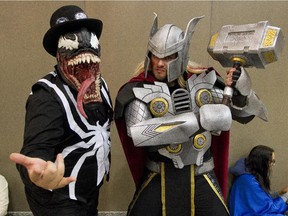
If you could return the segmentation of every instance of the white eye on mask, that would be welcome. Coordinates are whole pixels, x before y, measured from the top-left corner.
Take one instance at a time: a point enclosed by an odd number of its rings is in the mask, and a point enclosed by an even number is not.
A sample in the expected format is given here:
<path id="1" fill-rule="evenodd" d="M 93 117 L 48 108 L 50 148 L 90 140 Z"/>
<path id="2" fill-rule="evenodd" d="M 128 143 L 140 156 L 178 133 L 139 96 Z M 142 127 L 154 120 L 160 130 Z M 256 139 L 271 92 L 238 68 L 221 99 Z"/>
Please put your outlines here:
<path id="1" fill-rule="evenodd" d="M 77 35 L 75 34 L 74 33 L 75 37 L 75 40 L 70 39 L 65 37 L 66 36 L 60 36 L 58 43 L 58 48 L 65 48 L 67 50 L 72 50 L 77 49 L 79 48 L 79 44 Z"/>
<path id="2" fill-rule="evenodd" d="M 75 34 L 74 33 L 75 39 L 76 40 L 73 40 L 64 36 L 60 36 L 58 43 L 58 48 L 66 48 L 64 49 L 69 50 L 78 49 L 79 47 L 78 36 Z M 97 37 L 94 33 L 91 33 L 90 43 L 92 48 L 97 49 L 99 49 L 99 41 Z"/>
<path id="3" fill-rule="evenodd" d="M 91 37 L 90 41 L 91 47 L 93 47 L 95 49 L 99 49 L 99 41 L 97 37 L 94 33 L 91 33 Z"/>

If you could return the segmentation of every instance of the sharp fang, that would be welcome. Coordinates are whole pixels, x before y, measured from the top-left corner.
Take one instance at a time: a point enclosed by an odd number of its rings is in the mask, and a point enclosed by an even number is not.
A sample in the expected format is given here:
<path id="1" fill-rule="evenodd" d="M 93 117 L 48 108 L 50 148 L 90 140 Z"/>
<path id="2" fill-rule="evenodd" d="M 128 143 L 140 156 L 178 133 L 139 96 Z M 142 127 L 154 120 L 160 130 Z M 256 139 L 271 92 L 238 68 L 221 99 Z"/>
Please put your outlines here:
<path id="1" fill-rule="evenodd" d="M 97 56 L 90 53 L 83 53 L 85 54 L 81 54 L 70 60 L 69 60 L 68 64 L 69 66 L 72 65 L 70 66 L 76 65 L 87 62 L 88 63 L 92 62 L 95 63 L 100 63 L 100 58 Z"/>

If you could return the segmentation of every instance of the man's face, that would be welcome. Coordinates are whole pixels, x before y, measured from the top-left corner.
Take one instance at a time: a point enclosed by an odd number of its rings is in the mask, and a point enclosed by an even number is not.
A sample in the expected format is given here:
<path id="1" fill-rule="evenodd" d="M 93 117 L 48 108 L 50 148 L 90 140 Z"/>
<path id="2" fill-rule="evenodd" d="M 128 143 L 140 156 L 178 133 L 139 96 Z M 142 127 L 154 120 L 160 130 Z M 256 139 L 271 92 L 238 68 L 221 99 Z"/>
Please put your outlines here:
<path id="1" fill-rule="evenodd" d="M 93 102 L 102 102 L 102 100 L 100 92 L 101 76 L 99 68 L 100 58 L 100 45 L 97 37 L 94 33 L 89 31 L 85 28 L 81 29 L 81 30 L 65 34 L 60 37 L 58 42 L 57 57 L 58 67 L 62 77 L 70 86 L 78 91 L 77 102 L 78 107 L 81 113 L 85 116 L 83 108 L 83 103 L 86 104 Z"/>
<path id="2" fill-rule="evenodd" d="M 177 53 L 173 54 L 164 58 L 159 58 L 156 56 L 152 54 L 151 58 L 151 62 L 152 72 L 155 78 L 159 81 L 167 81 L 167 73 L 168 63 L 172 60 L 177 58 Z"/>

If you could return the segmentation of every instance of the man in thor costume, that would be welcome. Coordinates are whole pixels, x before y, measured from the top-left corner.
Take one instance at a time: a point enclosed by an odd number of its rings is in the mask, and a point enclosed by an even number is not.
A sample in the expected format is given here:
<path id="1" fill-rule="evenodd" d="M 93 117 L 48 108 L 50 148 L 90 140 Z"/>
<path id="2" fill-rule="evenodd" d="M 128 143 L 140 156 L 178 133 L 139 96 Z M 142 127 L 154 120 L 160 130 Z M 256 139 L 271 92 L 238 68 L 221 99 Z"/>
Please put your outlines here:
<path id="1" fill-rule="evenodd" d="M 150 33 L 146 58 L 140 73 L 134 77 L 120 89 L 116 99 L 115 110 L 115 119 L 120 138 L 136 185 L 136 191 L 128 210 L 128 216 L 159 216 L 163 215 L 172 216 L 178 215 L 185 216 L 191 215 L 204 216 L 210 215 L 219 216 L 229 215 L 221 190 L 226 194 L 228 146 L 229 142 L 229 130 L 233 119 L 242 123 L 250 122 L 255 115 L 266 120 L 266 109 L 251 88 L 251 81 L 244 68 L 232 68 L 227 71 L 226 85 L 231 86 L 236 90 L 232 101 L 229 106 L 222 104 L 223 92 L 225 84 L 217 72 L 212 68 L 194 67 L 188 56 L 189 44 L 196 25 L 202 17 L 197 17 L 189 21 L 185 32 L 173 24 L 167 24 L 159 28 L 156 14 Z"/>

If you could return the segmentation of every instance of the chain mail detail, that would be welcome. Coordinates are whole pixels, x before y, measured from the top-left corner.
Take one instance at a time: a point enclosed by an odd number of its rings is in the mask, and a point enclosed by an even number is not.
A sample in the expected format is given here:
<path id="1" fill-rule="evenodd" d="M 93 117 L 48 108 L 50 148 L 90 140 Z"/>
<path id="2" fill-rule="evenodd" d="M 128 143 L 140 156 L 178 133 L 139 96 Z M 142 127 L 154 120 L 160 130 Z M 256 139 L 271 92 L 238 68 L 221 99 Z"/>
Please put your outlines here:
<path id="1" fill-rule="evenodd" d="M 130 128 L 132 126 L 138 123 L 148 119 L 151 119 L 152 117 L 148 109 L 147 104 L 144 103 L 139 100 L 133 100 L 127 107 L 125 110 L 125 118 L 127 129 L 127 133 L 129 137 L 131 137 Z"/>
<path id="2" fill-rule="evenodd" d="M 223 90 L 222 90 L 218 88 L 212 88 L 210 91 L 212 95 L 214 103 L 217 104 L 221 104 L 223 99 Z"/>

